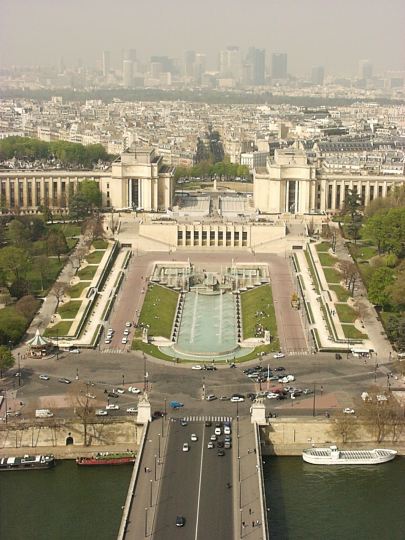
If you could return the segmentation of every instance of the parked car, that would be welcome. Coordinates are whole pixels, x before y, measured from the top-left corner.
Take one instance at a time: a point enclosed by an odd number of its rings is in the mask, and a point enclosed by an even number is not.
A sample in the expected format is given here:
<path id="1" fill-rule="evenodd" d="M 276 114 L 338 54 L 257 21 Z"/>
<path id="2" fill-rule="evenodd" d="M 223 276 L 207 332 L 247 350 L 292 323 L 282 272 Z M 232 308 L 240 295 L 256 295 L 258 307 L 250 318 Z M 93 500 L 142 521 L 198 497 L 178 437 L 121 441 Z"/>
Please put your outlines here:
<path id="1" fill-rule="evenodd" d="M 107 411 L 108 410 L 119 410 L 120 408 L 120 406 L 116 404 L 109 404 L 105 407 Z"/>
<path id="2" fill-rule="evenodd" d="M 171 401 L 169 404 L 172 409 L 176 409 L 181 408 L 185 405 L 184 404 L 178 401 Z"/>
<path id="3" fill-rule="evenodd" d="M 343 413 L 346 414 L 355 414 L 355 410 L 351 408 L 345 408 L 344 410 L 343 408 Z"/>
<path id="4" fill-rule="evenodd" d="M 202 366 L 200 365 L 193 365 L 192 368 L 192 370 L 202 370 Z"/>
<path id="5" fill-rule="evenodd" d="M 212 401 L 217 399 L 217 397 L 215 395 L 211 394 L 210 394 L 206 397 L 206 401 Z"/>
<path id="6" fill-rule="evenodd" d="M 125 326 L 129 328 L 130 327 L 132 326 L 132 323 L 129 321 L 128 320 L 125 324 Z"/>
<path id="7" fill-rule="evenodd" d="M 39 377 L 39 379 L 44 380 L 49 380 L 50 378 L 49 376 L 45 374 L 41 374 Z"/>
<path id="8" fill-rule="evenodd" d="M 130 414 L 136 414 L 138 411 L 139 410 L 135 407 L 130 407 L 126 409 L 126 412 Z"/>
<path id="9" fill-rule="evenodd" d="M 135 394 L 140 394 L 141 392 L 141 390 L 139 388 L 130 386 L 128 389 L 128 392 Z"/>
<path id="10" fill-rule="evenodd" d="M 280 352 L 275 353 L 273 356 L 274 359 L 284 358 L 285 356 L 285 354 L 280 351 Z"/>
<path id="11" fill-rule="evenodd" d="M 72 381 L 66 378 L 62 377 L 57 380 L 60 382 L 66 384 L 70 384 L 71 382 Z"/>
<path id="12" fill-rule="evenodd" d="M 103 409 L 98 409 L 95 411 L 95 415 L 98 416 L 104 416 L 108 415 L 108 411 Z"/>
<path id="13" fill-rule="evenodd" d="M 243 402 L 244 400 L 244 398 L 239 396 L 234 396 L 232 397 L 231 397 L 230 401 L 234 403 L 237 402 Z"/>

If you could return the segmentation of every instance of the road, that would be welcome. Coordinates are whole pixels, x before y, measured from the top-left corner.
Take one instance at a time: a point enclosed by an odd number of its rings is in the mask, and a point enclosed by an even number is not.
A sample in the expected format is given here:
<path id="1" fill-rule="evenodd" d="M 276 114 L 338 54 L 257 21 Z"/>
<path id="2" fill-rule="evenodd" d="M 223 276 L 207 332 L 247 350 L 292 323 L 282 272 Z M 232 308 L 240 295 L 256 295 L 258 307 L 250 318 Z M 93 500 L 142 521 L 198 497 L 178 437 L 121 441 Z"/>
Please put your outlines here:
<path id="1" fill-rule="evenodd" d="M 232 475 L 232 450 L 225 450 L 225 456 L 218 456 L 216 448 L 208 449 L 207 444 L 214 431 L 214 423 L 211 427 L 207 427 L 201 422 L 191 422 L 186 426 L 182 427 L 178 421 L 171 424 L 165 464 L 153 536 L 154 540 L 165 540 L 174 537 L 185 540 L 206 540 L 216 538 L 223 540 L 233 540 L 233 519 L 232 488 L 227 488 L 227 483 L 233 484 Z M 184 528 L 176 528 L 175 522 L 178 515 L 184 516 L 186 522 Z M 187 452 L 182 452 L 183 442 L 188 442 L 191 449 Z M 192 443 L 191 438 L 192 433 L 197 435 L 198 441 Z M 223 436 L 218 438 L 223 440 Z"/>
<path id="2" fill-rule="evenodd" d="M 21 387 L 18 387 L 18 378 L 13 376 L 17 369 L 10 371 L 7 378 L 2 380 L 2 389 L 8 390 L 8 406 L 12 411 L 21 409 L 23 418 L 33 416 L 36 408 L 48 407 L 58 409 L 58 415 L 67 416 L 72 415 L 72 396 L 85 389 L 85 381 L 91 381 L 95 384 L 89 391 L 95 395 L 94 407 L 105 407 L 108 397 L 103 391 L 119 387 L 136 386 L 143 389 L 144 362 L 141 355 L 136 353 L 102 354 L 94 350 L 76 355 L 67 353 L 56 359 L 25 359 L 22 368 Z M 149 395 L 153 409 L 163 409 L 165 400 L 177 399 L 185 404 L 185 411 L 174 415 L 222 415 L 235 416 L 235 404 L 218 400 L 210 402 L 202 401 L 202 386 L 205 385 L 207 394 L 212 393 L 220 396 L 240 392 L 245 394 L 259 389 L 259 385 L 253 383 L 242 373 L 242 369 L 257 362 L 253 361 L 234 369 L 224 367 L 214 371 L 193 371 L 189 365 L 180 364 L 176 365 L 153 359 L 147 359 L 146 364 L 150 385 Z M 312 389 L 316 382 L 317 402 L 320 410 L 349 407 L 353 407 L 356 398 L 374 383 L 374 377 L 380 386 L 387 386 L 387 372 L 392 371 L 392 364 L 383 365 L 379 357 L 379 368 L 374 372 L 375 362 L 369 360 L 367 364 L 361 360 L 350 357 L 336 360 L 331 353 L 301 356 L 287 356 L 281 360 L 262 358 L 261 365 L 274 367 L 281 364 L 295 376 L 294 386 Z M 276 411 L 279 416 L 305 413 L 298 405 L 305 400 L 302 396 L 292 405 L 291 400 L 266 400 L 267 411 Z M 116 414 L 122 413 L 126 408 L 137 404 L 137 397 L 127 392 L 117 400 L 121 408 Z M 336 401 L 323 404 L 317 400 L 333 394 Z M 248 414 L 250 402 L 240 404 L 241 414 Z M 72 380 L 72 385 L 58 383 L 58 377 L 66 377 Z M 308 414 L 312 414 L 312 403 L 309 395 L 306 408 Z M 39 380 L 40 373 L 48 373 L 50 381 Z M 269 382 L 269 388 L 281 385 Z M 267 383 L 262 383 L 262 389 L 267 391 Z"/>

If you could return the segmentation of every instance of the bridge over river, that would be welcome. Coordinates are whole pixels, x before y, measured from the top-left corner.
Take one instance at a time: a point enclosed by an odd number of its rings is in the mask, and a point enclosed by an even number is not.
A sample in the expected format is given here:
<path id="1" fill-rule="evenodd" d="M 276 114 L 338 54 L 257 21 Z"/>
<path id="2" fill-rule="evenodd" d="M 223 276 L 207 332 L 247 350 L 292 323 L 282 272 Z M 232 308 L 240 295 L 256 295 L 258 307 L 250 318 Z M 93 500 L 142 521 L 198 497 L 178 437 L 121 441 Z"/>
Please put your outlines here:
<path id="1" fill-rule="evenodd" d="M 178 418 L 163 418 L 145 425 L 139 456 L 135 464 L 119 533 L 119 540 L 138 540 L 144 538 L 163 540 L 174 538 L 186 540 L 231 540 L 245 538 L 252 540 L 268 539 L 266 509 L 261 462 L 261 452 L 258 427 L 245 417 L 231 418 L 219 416 L 194 416 L 185 418 L 187 425 L 183 425 Z M 218 442 L 224 442 L 223 424 L 229 421 L 231 426 L 232 448 L 224 450 L 224 456 L 218 455 Z M 221 434 L 214 443 L 214 448 L 207 448 L 215 427 L 221 425 Z M 176 527 L 176 516 L 185 517 L 184 527 Z M 188 443 L 190 451 L 183 451 L 183 443 Z M 193 433 L 197 438 L 196 442 L 191 440 Z"/>

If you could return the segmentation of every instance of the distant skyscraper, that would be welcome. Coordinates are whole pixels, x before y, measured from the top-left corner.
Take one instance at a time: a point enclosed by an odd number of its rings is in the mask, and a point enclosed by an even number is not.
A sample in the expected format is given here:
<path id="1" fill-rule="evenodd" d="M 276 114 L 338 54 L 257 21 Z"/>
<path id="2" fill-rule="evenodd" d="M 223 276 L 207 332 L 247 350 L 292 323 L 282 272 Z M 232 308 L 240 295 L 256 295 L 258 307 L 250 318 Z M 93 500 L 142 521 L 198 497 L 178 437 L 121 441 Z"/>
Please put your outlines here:
<path id="1" fill-rule="evenodd" d="M 103 51 L 102 58 L 102 66 L 103 76 L 106 77 L 107 77 L 109 73 L 111 68 L 110 63 L 110 51 Z"/>
<path id="2" fill-rule="evenodd" d="M 123 85 L 125 88 L 129 88 L 132 86 L 133 80 L 133 62 L 130 60 L 124 60 L 123 63 Z"/>
<path id="3" fill-rule="evenodd" d="M 202 78 L 206 70 L 206 55 L 201 53 L 196 53 L 195 57 L 194 68 L 194 79 L 195 79 L 197 83 L 201 83 Z"/>
<path id="4" fill-rule="evenodd" d="M 195 51 L 186 51 L 184 57 L 184 73 L 186 77 L 194 77 L 194 65 L 195 63 L 196 55 Z"/>
<path id="5" fill-rule="evenodd" d="M 123 60 L 128 60 L 134 62 L 136 61 L 136 50 L 134 49 L 126 49 L 128 50 L 124 50 L 123 56 Z"/>
<path id="6" fill-rule="evenodd" d="M 166 56 L 151 56 L 150 62 L 153 63 L 158 63 L 162 65 L 162 71 L 165 72 L 169 72 L 173 74 L 174 74 L 176 70 L 173 64 L 173 60 Z"/>
<path id="7" fill-rule="evenodd" d="M 252 47 L 248 49 L 247 60 L 247 64 L 251 65 L 252 84 L 257 85 L 263 85 L 265 81 L 265 49 L 257 49 Z"/>
<path id="8" fill-rule="evenodd" d="M 324 67 L 322 66 L 316 66 L 312 68 L 311 75 L 311 82 L 315 85 L 323 85 L 324 79 Z"/>
<path id="9" fill-rule="evenodd" d="M 359 75 L 360 79 L 362 79 L 367 80 L 372 78 L 373 72 L 373 68 L 371 62 L 368 60 L 360 60 L 359 63 Z"/>
<path id="10" fill-rule="evenodd" d="M 62 57 L 60 57 L 59 60 L 58 70 L 59 74 L 63 74 L 65 71 L 65 67 L 64 58 Z"/>
<path id="11" fill-rule="evenodd" d="M 272 60 L 271 75 L 272 79 L 283 79 L 287 78 L 287 53 L 272 53 Z"/>
<path id="12" fill-rule="evenodd" d="M 229 46 L 224 50 L 220 51 L 219 66 L 219 70 L 222 77 L 227 77 L 235 79 L 239 79 L 241 72 L 241 59 L 239 47 L 233 46 Z"/>

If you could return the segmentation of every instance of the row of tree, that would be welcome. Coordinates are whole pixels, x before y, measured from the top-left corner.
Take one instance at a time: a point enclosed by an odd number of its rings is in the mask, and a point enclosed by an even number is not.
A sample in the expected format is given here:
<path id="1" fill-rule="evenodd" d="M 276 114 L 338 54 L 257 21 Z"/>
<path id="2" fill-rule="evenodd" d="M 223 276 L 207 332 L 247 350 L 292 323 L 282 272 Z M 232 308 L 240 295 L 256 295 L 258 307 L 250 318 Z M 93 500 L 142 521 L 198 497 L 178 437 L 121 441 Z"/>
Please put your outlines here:
<path id="1" fill-rule="evenodd" d="M 226 161 L 221 161 L 214 164 L 208 161 L 203 161 L 191 167 L 177 167 L 175 174 L 176 179 L 183 178 L 204 178 L 208 177 L 212 178 L 217 177 L 226 179 L 238 177 L 245 178 L 249 176 L 249 170 L 246 165 L 234 164 Z"/>
<path id="2" fill-rule="evenodd" d="M 90 168 L 100 161 L 104 162 L 108 162 L 112 160 L 113 156 L 109 155 L 105 149 L 101 144 L 94 144 L 85 146 L 81 144 L 64 141 L 57 141 L 47 142 L 32 138 L 12 136 L 14 137 L 8 137 L 0 141 L 0 161 L 9 160 L 15 158 L 21 160 L 34 161 L 38 160 L 55 162 L 67 167 L 75 167 Z"/>

